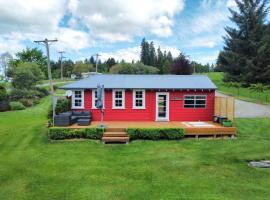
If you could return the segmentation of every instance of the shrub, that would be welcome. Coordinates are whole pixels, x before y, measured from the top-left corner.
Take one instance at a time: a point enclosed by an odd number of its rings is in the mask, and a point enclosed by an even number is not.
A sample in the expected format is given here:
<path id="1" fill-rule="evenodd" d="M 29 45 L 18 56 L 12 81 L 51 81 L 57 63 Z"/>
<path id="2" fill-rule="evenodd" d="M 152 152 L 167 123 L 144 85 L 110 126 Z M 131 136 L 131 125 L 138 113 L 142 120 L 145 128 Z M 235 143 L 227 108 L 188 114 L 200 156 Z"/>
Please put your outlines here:
<path id="1" fill-rule="evenodd" d="M 29 107 L 33 106 L 33 100 L 32 99 L 28 99 L 22 98 L 24 99 L 20 99 L 19 102 L 21 102 L 25 107 Z"/>
<path id="2" fill-rule="evenodd" d="M 38 87 L 35 89 L 39 92 L 40 98 L 44 97 L 49 95 L 50 93 L 46 88 L 42 87 Z"/>
<path id="3" fill-rule="evenodd" d="M 128 134 L 131 140 L 142 139 L 149 140 L 153 140 L 164 139 L 173 140 L 180 139 L 184 137 L 184 130 L 180 128 L 128 128 L 127 130 L 127 134 Z"/>
<path id="4" fill-rule="evenodd" d="M 25 89 L 17 89 L 13 88 L 10 93 L 10 98 L 12 101 L 16 101 L 20 99 L 27 98 L 32 98 L 31 92 L 29 90 Z"/>
<path id="5" fill-rule="evenodd" d="M 8 99 L 8 95 L 6 89 L 4 85 L 0 85 L 0 101 L 3 101 Z"/>
<path id="6" fill-rule="evenodd" d="M 58 99 L 55 109 L 56 114 L 58 114 L 64 112 L 70 111 L 71 107 L 71 100 L 69 99 L 64 98 L 66 99 Z"/>
<path id="7" fill-rule="evenodd" d="M 97 139 L 101 139 L 103 134 L 103 129 L 99 128 L 89 128 L 75 129 L 56 127 L 50 127 L 48 131 L 48 135 L 50 139 L 55 140 L 69 139 L 78 138 Z"/>
<path id="8" fill-rule="evenodd" d="M 71 109 L 71 100 L 69 99 L 58 99 L 57 102 L 55 109 L 55 114 L 57 114 L 70 111 Z M 52 106 L 51 104 L 48 110 L 47 116 L 48 117 L 46 118 L 51 120 L 53 115 Z"/>
<path id="9" fill-rule="evenodd" d="M 8 111 L 10 109 L 9 105 L 9 101 L 7 100 L 4 100 L 0 101 L 0 112 Z"/>
<path id="10" fill-rule="evenodd" d="M 24 110 L 25 108 L 25 107 L 21 102 L 13 101 L 14 102 L 10 102 L 9 105 L 11 110 Z"/>

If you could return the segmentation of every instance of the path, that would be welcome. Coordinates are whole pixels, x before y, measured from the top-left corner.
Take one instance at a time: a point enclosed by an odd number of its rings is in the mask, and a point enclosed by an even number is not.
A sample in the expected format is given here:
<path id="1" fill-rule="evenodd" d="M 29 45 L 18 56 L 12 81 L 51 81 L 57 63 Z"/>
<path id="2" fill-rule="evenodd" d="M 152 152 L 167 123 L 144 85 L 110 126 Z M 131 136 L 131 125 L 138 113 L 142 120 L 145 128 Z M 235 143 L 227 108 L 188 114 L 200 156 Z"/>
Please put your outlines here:
<path id="1" fill-rule="evenodd" d="M 249 102 L 237 99 L 235 99 L 235 117 L 238 118 L 246 118 L 265 117 L 270 117 L 270 106 L 268 105 L 264 105 L 256 103 Z M 216 96 L 222 96 L 226 97 L 227 95 L 217 92 L 216 91 Z"/>

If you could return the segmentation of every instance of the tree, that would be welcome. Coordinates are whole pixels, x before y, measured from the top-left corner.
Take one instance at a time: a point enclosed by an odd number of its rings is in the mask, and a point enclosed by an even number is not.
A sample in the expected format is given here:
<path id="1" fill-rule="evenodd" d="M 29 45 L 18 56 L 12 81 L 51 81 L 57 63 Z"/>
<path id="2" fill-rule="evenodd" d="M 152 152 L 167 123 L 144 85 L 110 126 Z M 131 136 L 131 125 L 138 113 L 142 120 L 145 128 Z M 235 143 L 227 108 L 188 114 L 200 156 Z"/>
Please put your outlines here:
<path id="1" fill-rule="evenodd" d="M 145 39 L 144 37 L 141 43 L 141 49 L 140 60 L 143 64 L 148 65 L 149 65 L 150 61 L 150 48 L 149 44 Z"/>
<path id="2" fill-rule="evenodd" d="M 44 78 L 44 75 L 39 67 L 36 63 L 25 62 L 21 62 L 15 70 L 14 75 L 12 80 L 12 84 L 14 88 L 19 89 L 28 89 L 30 90 L 35 88 L 36 84 Z"/>
<path id="3" fill-rule="evenodd" d="M 133 64 L 131 63 L 125 63 L 121 62 L 121 63 L 115 65 L 110 69 L 110 73 L 115 74 L 156 74 L 158 73 L 158 69 L 154 67 L 145 65 L 143 63 L 139 62 Z"/>
<path id="4" fill-rule="evenodd" d="M 88 63 L 84 63 L 83 61 L 77 61 L 75 64 L 73 72 L 77 77 L 81 77 L 81 75 L 82 73 L 94 71 L 94 69 L 93 65 Z"/>
<path id="5" fill-rule="evenodd" d="M 217 64 L 217 68 L 225 72 L 225 81 L 238 81 L 248 83 L 246 84 L 261 82 L 270 82 L 269 77 L 267 80 L 261 78 L 264 68 L 270 64 L 267 59 L 262 62 L 261 53 L 260 51 L 266 52 L 267 51 L 261 47 L 265 44 L 263 40 L 267 34 L 266 31 L 266 27 L 264 23 L 269 9 L 266 5 L 267 0 L 235 0 L 238 8 L 238 11 L 230 9 L 231 16 L 230 20 L 236 24 L 236 28 L 232 27 L 226 27 L 225 30 L 228 36 L 224 37 L 225 45 L 223 50 L 219 54 Z"/>
<path id="6" fill-rule="evenodd" d="M 174 59 L 174 60 L 172 64 L 172 68 L 171 72 L 174 74 L 179 75 L 188 75 L 192 74 L 192 66 L 190 61 L 186 57 L 183 53 L 180 53 L 178 57 Z"/>
<path id="7" fill-rule="evenodd" d="M 152 66 L 156 66 L 157 60 L 156 52 L 155 49 L 153 41 L 152 41 L 149 46 L 149 61 L 148 65 Z"/>
<path id="8" fill-rule="evenodd" d="M 89 60 L 90 64 L 95 65 L 95 59 L 92 55 Z"/>
<path id="9" fill-rule="evenodd" d="M 259 94 L 263 94 L 264 93 L 267 88 L 268 90 L 268 87 L 260 83 L 256 83 L 258 84 L 251 84 L 249 88 L 250 90 L 254 92 L 258 92 Z M 265 97 L 267 103 L 268 100 L 268 96 L 267 93 Z"/>
<path id="10" fill-rule="evenodd" d="M 115 59 L 113 58 L 108 58 L 106 62 L 105 61 L 106 67 L 106 71 L 109 71 L 111 67 L 115 65 L 116 63 Z"/>

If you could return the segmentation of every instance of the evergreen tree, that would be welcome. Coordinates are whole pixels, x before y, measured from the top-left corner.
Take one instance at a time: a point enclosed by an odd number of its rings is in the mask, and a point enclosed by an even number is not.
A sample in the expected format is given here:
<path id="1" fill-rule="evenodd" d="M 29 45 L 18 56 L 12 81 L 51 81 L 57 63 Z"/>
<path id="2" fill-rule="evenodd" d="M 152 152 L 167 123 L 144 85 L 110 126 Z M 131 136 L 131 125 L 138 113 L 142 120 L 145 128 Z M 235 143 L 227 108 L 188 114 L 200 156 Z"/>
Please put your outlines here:
<path id="1" fill-rule="evenodd" d="M 231 19 L 236 25 L 236 28 L 228 27 L 225 28 L 227 35 L 224 39 L 225 41 L 225 45 L 223 51 L 220 52 L 217 63 L 217 68 L 221 70 L 226 72 L 225 76 L 225 80 L 230 81 L 238 81 L 248 83 L 246 84 L 268 81 L 261 78 L 263 73 L 264 73 L 265 67 L 269 65 L 269 60 L 262 58 L 263 53 L 268 55 L 267 52 L 267 48 L 264 41 L 266 33 L 265 19 L 268 12 L 268 8 L 266 8 L 266 4 L 267 0 L 235 0 L 238 7 L 238 11 L 230 10 L 232 16 Z"/>
<path id="2" fill-rule="evenodd" d="M 167 58 L 168 62 L 172 63 L 173 61 L 173 57 L 170 51 L 169 51 L 167 55 Z"/>
<path id="3" fill-rule="evenodd" d="M 149 65 L 152 66 L 156 66 L 157 59 L 156 52 L 154 45 L 154 42 L 152 41 L 149 46 Z"/>
<path id="4" fill-rule="evenodd" d="M 91 56 L 89 60 L 90 62 L 90 64 L 95 65 L 95 60 L 93 56 Z"/>
<path id="5" fill-rule="evenodd" d="M 141 52 L 140 59 L 143 64 L 148 65 L 149 65 L 150 61 L 149 56 L 150 58 L 149 54 L 150 56 L 150 46 L 149 44 L 145 39 L 144 37 L 141 43 Z"/>
<path id="6" fill-rule="evenodd" d="M 162 69 L 164 57 L 163 58 L 163 54 L 160 48 L 160 46 L 157 50 L 157 61 L 156 66 L 159 70 L 159 73 L 162 74 L 163 74 L 163 69 Z"/>

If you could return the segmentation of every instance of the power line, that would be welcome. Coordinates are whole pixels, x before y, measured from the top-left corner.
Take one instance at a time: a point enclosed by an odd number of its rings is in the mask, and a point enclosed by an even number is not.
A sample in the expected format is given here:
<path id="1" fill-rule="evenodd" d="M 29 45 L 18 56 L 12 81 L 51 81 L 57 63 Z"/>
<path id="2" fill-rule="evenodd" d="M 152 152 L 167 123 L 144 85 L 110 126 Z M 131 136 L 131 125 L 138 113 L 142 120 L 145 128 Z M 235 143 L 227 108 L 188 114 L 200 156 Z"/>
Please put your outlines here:
<path id="1" fill-rule="evenodd" d="M 60 54 L 60 59 L 61 73 L 61 80 L 63 80 L 63 68 L 62 59 L 65 58 L 63 55 L 65 52 L 66 51 L 61 51 L 57 52 Z"/>
<path id="2" fill-rule="evenodd" d="M 45 45 L 47 54 L 47 60 L 48 76 L 50 88 L 50 91 L 52 99 L 53 113 L 53 126 L 54 124 L 54 118 L 55 114 L 54 103 L 54 91 L 52 82 L 52 78 L 50 62 L 50 58 L 49 43 L 57 42 L 58 40 L 56 39 L 52 40 L 48 40 L 46 37 L 45 40 L 39 40 L 33 41 L 36 43 Z"/>

